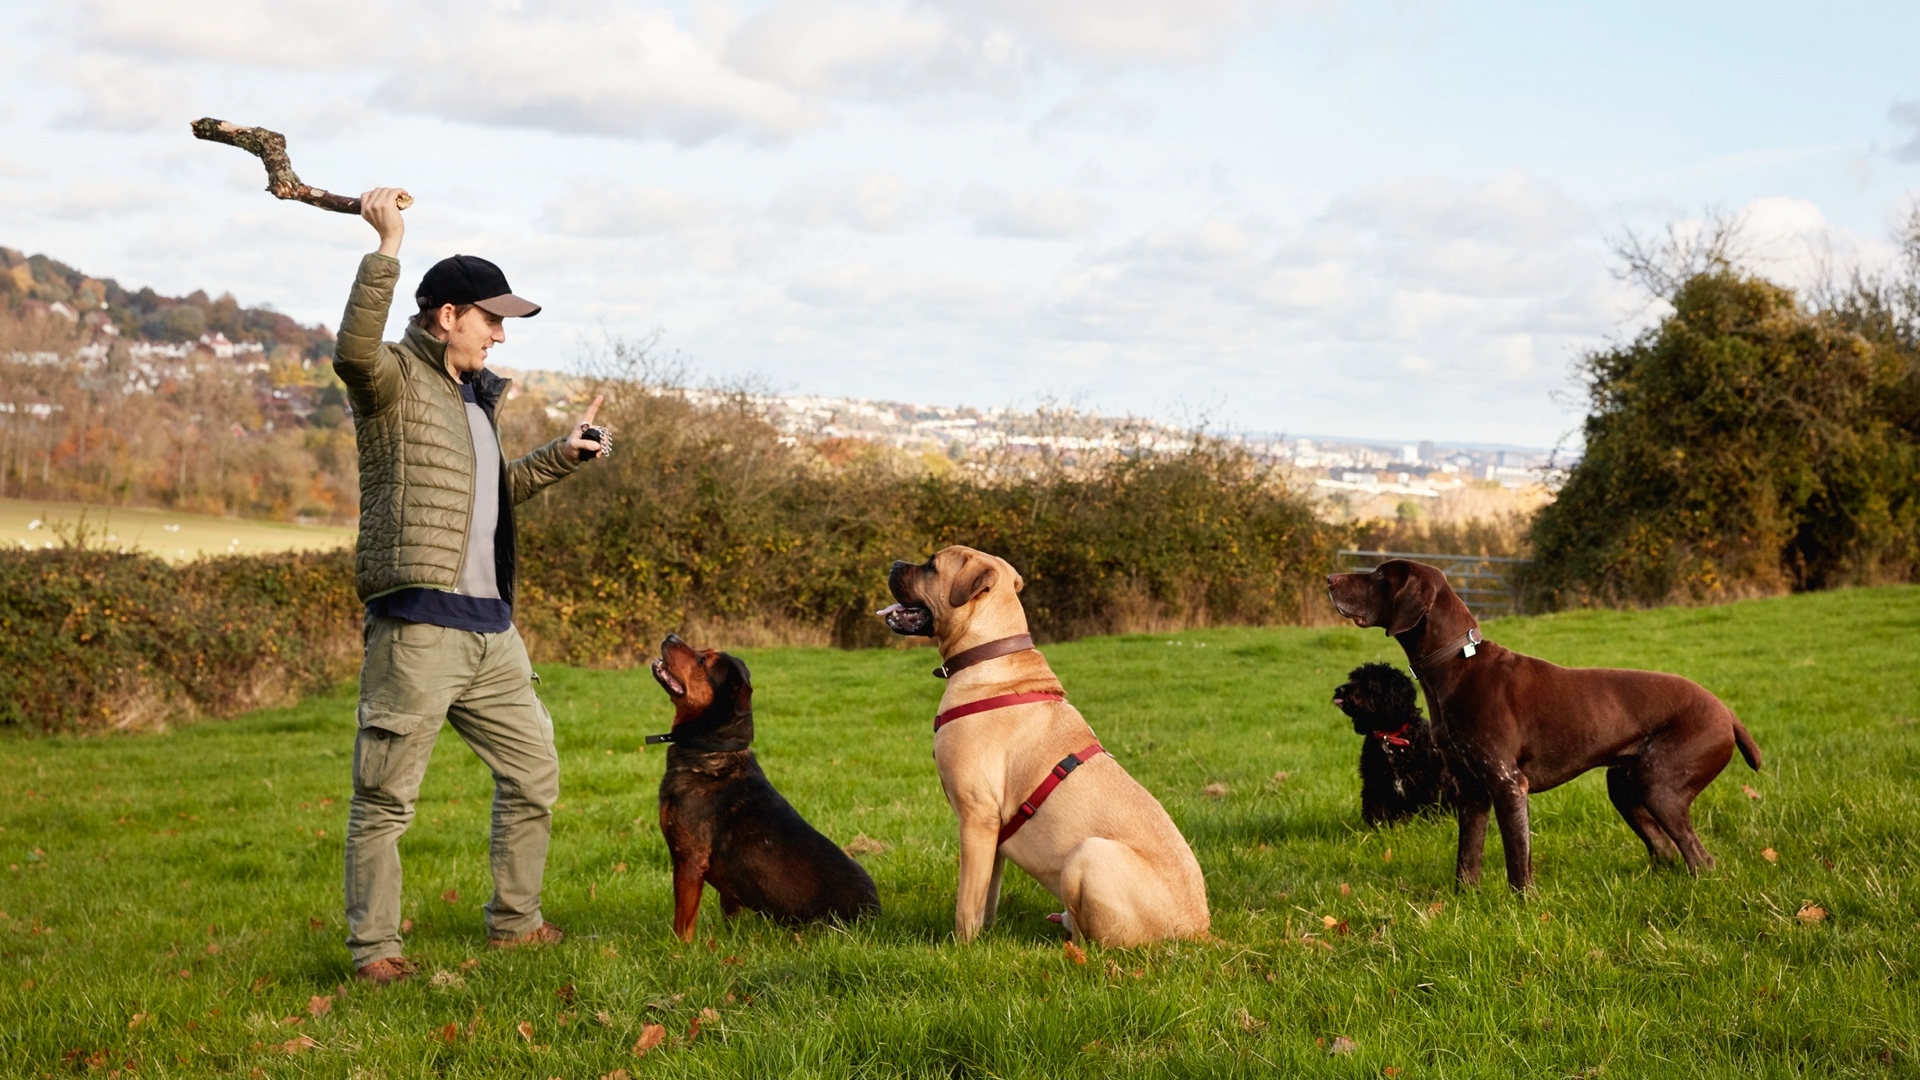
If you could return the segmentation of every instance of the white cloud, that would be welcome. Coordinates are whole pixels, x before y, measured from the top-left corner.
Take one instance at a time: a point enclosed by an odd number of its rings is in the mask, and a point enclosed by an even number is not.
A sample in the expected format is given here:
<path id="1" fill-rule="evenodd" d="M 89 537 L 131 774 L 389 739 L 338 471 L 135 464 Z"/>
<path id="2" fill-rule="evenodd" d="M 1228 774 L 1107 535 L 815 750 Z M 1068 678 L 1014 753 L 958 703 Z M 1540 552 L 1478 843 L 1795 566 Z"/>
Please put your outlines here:
<path id="1" fill-rule="evenodd" d="M 974 185 L 961 194 L 959 208 L 974 217 L 974 232 L 982 235 L 1014 238 L 1061 239 L 1083 235 L 1092 229 L 1102 217 L 1101 209 L 1078 191 L 1067 186 L 1029 192 L 1007 191 L 983 185 Z"/>
<path id="2" fill-rule="evenodd" d="M 495 10 L 452 21 L 453 33 L 418 35 L 406 62 L 383 83 L 376 99 L 398 108 L 464 121 L 579 133 L 636 137 L 661 137 L 694 146 L 734 132 L 761 140 L 781 140 L 820 123 L 822 112 L 794 92 L 730 68 L 679 25 L 670 10 L 615 8 L 534 16 Z"/>
<path id="3" fill-rule="evenodd" d="M 67 222 L 91 222 L 162 210 L 181 205 L 185 200 L 180 190 L 162 184 L 122 180 L 89 179 L 74 182 L 15 189 L 0 193 L 0 203 L 17 212 L 28 211 L 52 220 Z"/>
<path id="4" fill-rule="evenodd" d="M 799 182 L 777 196 L 768 209 L 769 216 L 778 223 L 813 228 L 846 228 L 868 233 L 891 233 L 927 216 L 943 199 L 939 193 L 913 189 L 901 175 L 884 171 L 864 171 Z"/>
<path id="5" fill-rule="evenodd" d="M 1182 64 L 1219 57 L 1243 36 L 1258 28 L 1278 8 L 1292 5 L 1263 0 L 931 0 L 959 20 L 1000 27 L 1037 44 L 1050 55 L 1068 62 L 1101 66 Z"/>
<path id="6" fill-rule="evenodd" d="M 803 92 L 852 98 L 885 99 L 907 94 L 979 88 L 1011 89 L 1026 79 L 1035 62 L 1029 46 L 996 29 L 967 35 L 936 11 L 921 6 L 851 0 L 781 0 L 757 12 L 726 39 L 725 58 L 742 71 Z"/>
<path id="7" fill-rule="evenodd" d="M 1894 150 L 1894 154 L 1897 159 L 1910 162 L 1920 161 L 1920 101 L 1906 101 L 1897 103 L 1889 109 L 1889 119 L 1911 130 L 1905 142 Z"/>
<path id="8" fill-rule="evenodd" d="M 80 106 L 61 117 L 74 126 L 119 133 L 145 133 L 172 126 L 184 130 L 186 120 L 192 120 L 195 80 L 191 74 L 177 67 L 97 54 L 68 54 L 49 58 L 41 67 L 73 88 L 80 95 Z"/>
<path id="9" fill-rule="evenodd" d="M 934 93 L 1016 96 L 1034 89 L 1048 66 L 1071 71 L 1189 63 L 1222 55 L 1277 6 L 1266 0 L 778 0 L 745 14 L 717 4 L 696 4 L 684 19 L 672 5 L 565 0 L 530 5 L 504 0 L 479 5 L 442 0 L 394 0 L 372 18 L 364 6 L 320 0 L 291 5 L 255 0 L 81 0 L 58 10 L 69 42 L 86 54 L 57 68 L 87 98 L 78 120 L 115 131 L 147 130 L 173 112 L 195 75 L 220 70 L 329 73 L 328 102 L 308 102 L 304 108 L 372 107 L 482 124 L 632 138 L 663 138 L 689 147 L 727 136 L 778 142 L 825 124 L 835 103 L 860 102 L 895 107 Z M 1139 106 L 1071 99 L 1055 111 L 1054 122 L 1088 117 L 1138 126 Z"/>
<path id="10" fill-rule="evenodd" d="M 582 237 L 631 237 L 680 232 L 708 225 L 720 219 L 726 211 L 717 203 L 670 189 L 647 186 L 624 186 L 576 182 L 565 195 L 548 205 L 542 218 L 543 224 L 557 232 Z"/>
<path id="11" fill-rule="evenodd" d="M 907 267 L 859 262 L 850 262 L 808 270 L 797 277 L 788 288 L 789 296 L 808 305 L 884 321 L 925 319 L 944 322 L 975 323 L 991 318 L 1003 320 L 1023 307 L 1020 297 L 999 281 L 955 275 L 914 271 Z"/>

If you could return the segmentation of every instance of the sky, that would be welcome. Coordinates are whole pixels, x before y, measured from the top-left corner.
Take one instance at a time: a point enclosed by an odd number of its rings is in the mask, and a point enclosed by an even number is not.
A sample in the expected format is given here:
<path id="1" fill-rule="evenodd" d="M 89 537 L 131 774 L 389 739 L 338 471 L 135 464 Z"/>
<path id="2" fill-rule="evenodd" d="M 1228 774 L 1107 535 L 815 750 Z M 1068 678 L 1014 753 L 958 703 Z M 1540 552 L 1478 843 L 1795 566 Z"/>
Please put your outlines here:
<path id="1" fill-rule="evenodd" d="M 1920 4 L 1461 3 L 1322 0 L 870 0 L 259 3 L 242 0 L 6 0 L 0 4 L 0 243 L 171 295 L 202 288 L 334 327 L 371 229 L 359 220 L 269 198 L 257 160 L 187 133 L 201 115 L 282 130 L 303 180 L 342 193 L 387 184 L 409 189 L 402 297 L 432 261 L 457 251 L 491 257 L 544 313 L 512 323 L 498 365 L 573 369 L 611 338 L 645 340 L 700 379 L 806 393 L 984 407 L 1059 404 L 1232 431 L 1551 446 L 1579 426 L 1574 361 L 1644 328 L 1661 310 L 1617 275 L 1619 239 L 1737 215 L 1752 268 L 1798 286 L 1830 267 L 1891 265 L 1894 233 L 1920 195 Z"/>

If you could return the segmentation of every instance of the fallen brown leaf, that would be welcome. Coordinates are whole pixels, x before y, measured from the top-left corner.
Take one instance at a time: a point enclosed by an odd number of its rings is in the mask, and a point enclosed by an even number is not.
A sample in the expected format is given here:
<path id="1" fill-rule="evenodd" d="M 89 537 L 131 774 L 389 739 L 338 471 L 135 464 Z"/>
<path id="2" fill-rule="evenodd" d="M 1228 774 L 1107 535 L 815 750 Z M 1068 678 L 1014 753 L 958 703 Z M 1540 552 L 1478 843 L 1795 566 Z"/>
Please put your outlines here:
<path id="1" fill-rule="evenodd" d="M 205 950 L 208 955 L 217 955 L 221 953 L 222 949 L 220 945 L 216 942 L 210 942 L 206 945 Z"/>
<path id="2" fill-rule="evenodd" d="M 450 888 L 441 894 L 441 899 L 448 904 L 452 904 L 457 902 L 459 898 L 458 890 Z"/>
<path id="3" fill-rule="evenodd" d="M 1427 909 L 1428 913 L 1437 915 L 1445 910 L 1445 902 L 1436 900 L 1430 903 Z"/>
<path id="4" fill-rule="evenodd" d="M 1390 846 L 1384 850 L 1381 860 L 1384 863 L 1390 863 L 1392 858 L 1393 852 Z"/>
<path id="5" fill-rule="evenodd" d="M 533 1026 L 530 1021 L 521 1021 L 516 1026 L 516 1030 L 523 1040 L 531 1043 L 534 1037 Z"/>
<path id="6" fill-rule="evenodd" d="M 1803 922 L 1811 924 L 1826 920 L 1829 916 L 1827 910 L 1815 904 L 1807 903 L 1796 912 L 1796 918 Z"/>
<path id="7" fill-rule="evenodd" d="M 415 923 L 410 919 L 403 919 L 401 925 L 402 933 L 411 933 Z"/>
<path id="8" fill-rule="evenodd" d="M 308 920 L 308 926 L 311 931 L 318 931 L 324 929 L 325 925 L 324 921 L 318 918 L 310 917 Z"/>
<path id="9" fill-rule="evenodd" d="M 1332 929 L 1339 924 L 1340 920 L 1333 916 L 1329 915 L 1322 918 L 1324 928 L 1328 929 Z"/>
<path id="10" fill-rule="evenodd" d="M 723 965 L 734 966 L 743 966 L 744 962 L 737 956 L 729 956 L 722 959 L 721 962 Z"/>
<path id="11" fill-rule="evenodd" d="M 1743 784 L 1741 791 L 1751 800 L 1759 800 L 1761 797 L 1761 793 L 1750 785 Z"/>
<path id="12" fill-rule="evenodd" d="M 1339 883 L 1338 889 L 1342 896 L 1347 896 L 1351 895 L 1351 887 L 1349 883 L 1343 881 Z"/>
<path id="13" fill-rule="evenodd" d="M 595 1021 L 603 1026 L 610 1026 L 612 1022 L 611 1014 L 603 1010 L 595 1013 Z"/>
<path id="14" fill-rule="evenodd" d="M 600 1080 L 630 1080 L 630 1073 L 624 1068 L 616 1068 L 616 1069 L 600 1078 Z"/>
<path id="15" fill-rule="evenodd" d="M 459 966 L 462 971 L 469 971 L 479 966 L 480 962 L 479 958 L 469 958 L 462 962 Z"/>
<path id="16" fill-rule="evenodd" d="M 1265 1028 L 1268 1023 L 1251 1015 L 1247 1009 L 1241 1008 L 1236 1018 L 1238 1025 L 1243 1032 L 1251 1034 Z"/>
<path id="17" fill-rule="evenodd" d="M 556 990 L 556 995 L 562 1000 L 569 1003 L 574 1002 L 576 995 L 576 990 L 573 984 L 569 983 L 563 985 Z"/>
<path id="18" fill-rule="evenodd" d="M 1357 1043 L 1346 1036 L 1336 1036 L 1330 1048 L 1330 1053 L 1337 1055 L 1348 1055 L 1358 1049 Z"/>
<path id="19" fill-rule="evenodd" d="M 150 1014 L 136 1012 L 130 1019 L 128 1025 L 128 1030 L 133 1030 L 138 1028 L 152 1018 Z"/>
<path id="20" fill-rule="evenodd" d="M 1212 798 L 1217 799 L 1227 796 L 1229 789 L 1225 783 L 1219 782 L 1215 782 L 1207 785 L 1203 790 L 1203 793 Z"/>
<path id="21" fill-rule="evenodd" d="M 456 1041 L 459 1035 L 459 1025 L 454 1022 L 449 1022 L 434 1032 L 431 1037 L 450 1046 Z"/>
<path id="22" fill-rule="evenodd" d="M 620 862 L 614 867 L 614 872 L 623 874 L 627 871 L 628 867 L 625 862 Z"/>
<path id="23" fill-rule="evenodd" d="M 331 1011 L 334 999 L 329 995 L 316 995 L 310 997 L 307 1007 L 307 1011 L 310 1016 L 315 1017 L 326 1015 Z"/>
<path id="24" fill-rule="evenodd" d="M 1540 916 L 1539 921 L 1544 924 L 1549 922 L 1553 919 L 1551 913 L 1543 911 Z"/>
<path id="25" fill-rule="evenodd" d="M 1770 847 L 1762 849 L 1761 856 L 1770 863 L 1777 863 L 1778 859 L 1778 855 L 1775 849 Z"/>
<path id="26" fill-rule="evenodd" d="M 659 1045 L 664 1040 L 666 1033 L 664 1026 L 656 1023 L 645 1025 L 641 1034 L 632 1047 L 632 1053 L 636 1056 L 642 1056 Z"/>
<path id="27" fill-rule="evenodd" d="M 1383 1076 L 1391 1079 L 1400 1075 L 1400 1069 L 1393 1066 L 1385 1066 L 1382 1071 Z"/>
<path id="28" fill-rule="evenodd" d="M 288 1054 L 297 1054 L 318 1046 L 317 1042 L 310 1037 L 302 1034 L 279 1045 L 279 1049 Z"/>
<path id="29" fill-rule="evenodd" d="M 1069 940 L 1064 943 L 1064 955 L 1078 965 L 1083 965 L 1087 963 L 1087 956 L 1084 950 L 1073 941 Z"/>

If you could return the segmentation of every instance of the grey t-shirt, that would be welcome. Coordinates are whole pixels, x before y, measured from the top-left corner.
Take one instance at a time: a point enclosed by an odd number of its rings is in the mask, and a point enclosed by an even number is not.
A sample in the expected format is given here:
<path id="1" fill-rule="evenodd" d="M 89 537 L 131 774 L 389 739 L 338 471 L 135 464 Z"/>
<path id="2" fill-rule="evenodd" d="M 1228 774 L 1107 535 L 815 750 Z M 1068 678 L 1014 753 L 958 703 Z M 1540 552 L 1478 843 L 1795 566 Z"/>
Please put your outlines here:
<path id="1" fill-rule="evenodd" d="M 454 591 L 460 595 L 496 599 L 501 596 L 498 586 L 495 541 L 500 511 L 499 504 L 501 453 L 495 433 L 484 410 L 474 399 L 472 389 L 463 383 L 462 388 L 466 414 L 472 437 L 475 463 L 473 512 L 470 519 L 465 557 Z"/>

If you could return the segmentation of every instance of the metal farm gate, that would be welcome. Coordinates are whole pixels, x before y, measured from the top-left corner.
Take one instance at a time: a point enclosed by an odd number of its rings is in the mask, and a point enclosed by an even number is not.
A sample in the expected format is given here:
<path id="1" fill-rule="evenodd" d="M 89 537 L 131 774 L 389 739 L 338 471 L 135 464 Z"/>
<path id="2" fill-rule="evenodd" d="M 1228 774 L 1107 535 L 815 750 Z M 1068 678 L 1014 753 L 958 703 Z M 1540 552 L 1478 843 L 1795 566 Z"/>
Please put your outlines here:
<path id="1" fill-rule="evenodd" d="M 1477 615 L 1521 614 L 1520 599 L 1513 583 L 1513 573 L 1531 560 L 1517 558 L 1456 554 L 1344 550 L 1337 553 L 1343 569 L 1353 571 L 1369 571 L 1383 561 L 1398 558 L 1424 563 L 1441 570 L 1454 590 Z"/>

